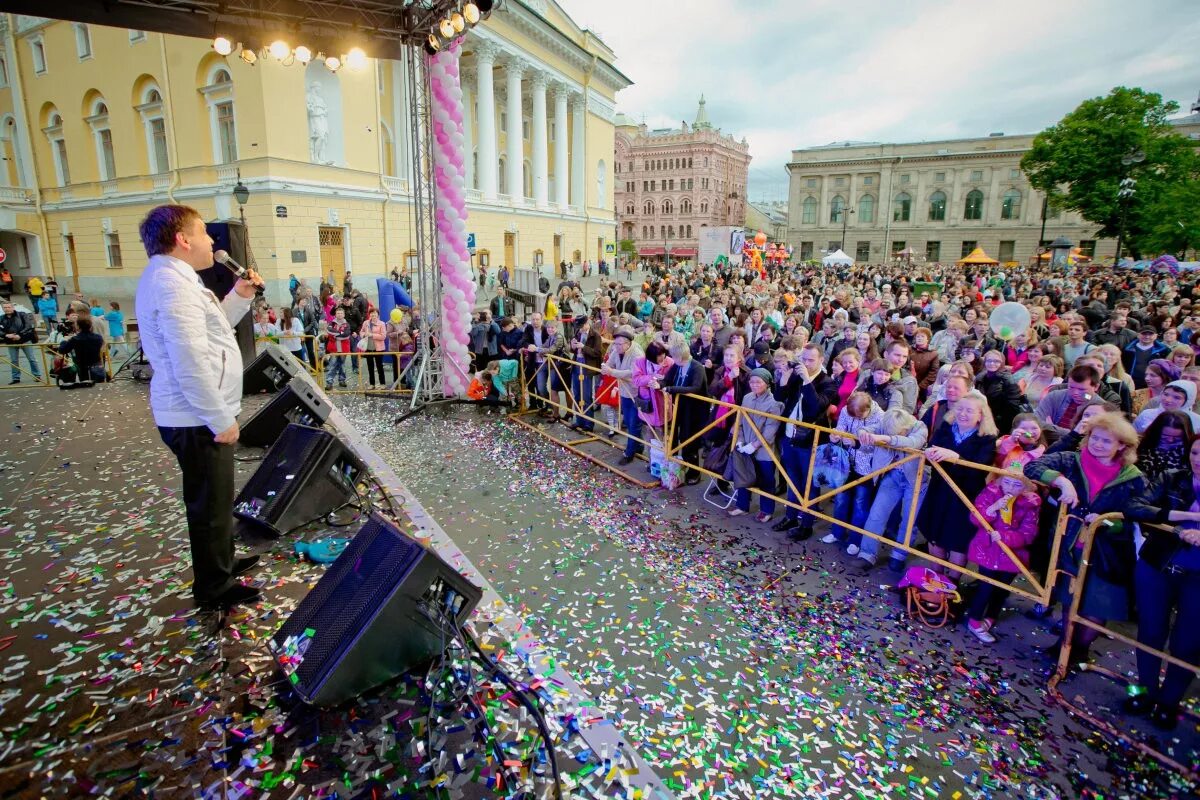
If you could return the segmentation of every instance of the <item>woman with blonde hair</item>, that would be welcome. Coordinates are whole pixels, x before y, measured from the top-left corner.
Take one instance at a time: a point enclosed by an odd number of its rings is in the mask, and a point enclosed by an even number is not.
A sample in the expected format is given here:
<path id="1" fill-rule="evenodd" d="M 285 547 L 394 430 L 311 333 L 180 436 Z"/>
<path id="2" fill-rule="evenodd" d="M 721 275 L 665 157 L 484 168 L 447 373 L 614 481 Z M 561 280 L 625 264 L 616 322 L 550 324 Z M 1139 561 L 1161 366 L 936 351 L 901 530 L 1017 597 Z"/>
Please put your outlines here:
<path id="1" fill-rule="evenodd" d="M 964 504 L 947 479 L 970 499 L 978 496 L 985 484 L 988 471 L 961 465 L 963 461 L 990 466 L 994 460 L 998 432 L 987 401 L 980 395 L 972 393 L 962 397 L 932 434 L 924 454 L 928 461 L 940 465 L 946 477 L 937 468 L 931 471 L 927 492 L 918 515 L 917 523 L 928 542 L 931 555 L 958 565 L 966 565 L 968 546 L 975 530 L 971 522 L 972 509 Z M 950 571 L 950 577 L 958 577 L 958 571 Z"/>
<path id="2" fill-rule="evenodd" d="M 1139 440 L 1137 432 L 1120 412 L 1107 412 L 1093 418 L 1078 450 L 1047 454 L 1025 466 L 1026 477 L 1049 485 L 1059 493 L 1058 503 L 1071 510 L 1059 554 L 1059 568 L 1071 576 L 1077 575 L 1083 547 L 1078 539 L 1085 525 L 1093 523 L 1099 515 L 1126 511 L 1135 499 L 1145 495 L 1151 483 L 1135 465 Z M 1100 625 L 1110 620 L 1129 620 L 1131 612 L 1129 598 L 1135 554 L 1132 537 L 1124 531 L 1124 520 L 1112 520 L 1097 531 L 1090 561 L 1091 565 L 1080 602 L 1079 614 Z M 1071 653 L 1071 663 L 1087 661 L 1090 646 L 1100 633 L 1088 627 L 1077 626 Z M 1059 583 L 1059 597 L 1065 611 L 1071 607 L 1070 580 Z M 1050 658 L 1057 659 L 1062 640 L 1044 651 Z"/>
<path id="3" fill-rule="evenodd" d="M 1044 354 L 1037 361 L 1033 374 L 1025 383 L 1024 392 L 1026 398 L 1031 405 L 1036 407 L 1046 393 L 1054 386 L 1063 383 L 1064 362 L 1059 356 L 1051 354 Z"/>

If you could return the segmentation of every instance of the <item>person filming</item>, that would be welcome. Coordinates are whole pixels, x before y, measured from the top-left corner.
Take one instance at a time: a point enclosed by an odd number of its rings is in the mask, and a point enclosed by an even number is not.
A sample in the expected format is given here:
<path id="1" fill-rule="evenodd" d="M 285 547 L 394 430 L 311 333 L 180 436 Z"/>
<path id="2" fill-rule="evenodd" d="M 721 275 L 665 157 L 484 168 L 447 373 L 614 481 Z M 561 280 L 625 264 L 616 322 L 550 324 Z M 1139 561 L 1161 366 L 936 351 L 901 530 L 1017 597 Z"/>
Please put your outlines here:
<path id="1" fill-rule="evenodd" d="M 232 327 L 249 311 L 261 280 L 251 271 L 221 300 L 204 286 L 197 273 L 214 265 L 213 242 L 198 211 L 182 205 L 162 205 L 150 211 L 139 227 L 149 261 L 137 287 L 136 304 L 142 348 L 154 371 L 150 386 L 150 406 L 162 440 L 177 458 L 181 471 L 194 575 L 193 598 L 202 609 L 221 609 L 259 599 L 259 590 L 239 583 L 235 578 L 256 566 L 258 556 L 235 559 L 232 533 L 234 490 L 234 448 L 240 435 L 236 417 L 241 408 L 243 362 Z"/>

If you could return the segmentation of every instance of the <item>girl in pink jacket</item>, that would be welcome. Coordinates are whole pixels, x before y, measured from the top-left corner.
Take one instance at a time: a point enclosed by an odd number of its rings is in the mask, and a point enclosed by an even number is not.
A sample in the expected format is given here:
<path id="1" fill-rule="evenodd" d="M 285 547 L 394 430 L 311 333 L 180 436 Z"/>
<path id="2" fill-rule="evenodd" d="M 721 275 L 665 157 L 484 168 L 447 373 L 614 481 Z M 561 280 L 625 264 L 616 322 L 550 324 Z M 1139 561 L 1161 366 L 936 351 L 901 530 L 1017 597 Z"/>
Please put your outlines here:
<path id="1" fill-rule="evenodd" d="M 1003 542 L 1020 562 L 1027 566 L 1030 560 L 1029 547 L 1037 537 L 1041 499 L 1017 466 L 988 484 L 976 498 L 972 519 L 977 526 L 977 531 L 968 548 L 968 560 L 979 565 L 980 574 L 1010 585 L 1019 573 L 1019 568 L 998 543 Z M 1010 592 L 986 582 L 980 581 L 967 613 L 969 631 L 983 643 L 995 643 L 995 636 L 990 632 Z M 989 532 L 980 520 L 986 520 L 995 532 Z"/>

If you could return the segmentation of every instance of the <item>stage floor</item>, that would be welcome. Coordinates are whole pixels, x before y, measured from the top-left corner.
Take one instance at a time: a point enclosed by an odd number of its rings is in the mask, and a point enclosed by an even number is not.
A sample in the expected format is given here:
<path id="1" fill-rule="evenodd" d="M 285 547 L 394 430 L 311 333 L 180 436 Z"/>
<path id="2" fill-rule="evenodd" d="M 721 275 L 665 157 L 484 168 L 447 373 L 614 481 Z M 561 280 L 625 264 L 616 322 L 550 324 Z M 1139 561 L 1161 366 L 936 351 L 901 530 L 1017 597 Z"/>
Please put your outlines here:
<path id="1" fill-rule="evenodd" d="M 394 426 L 397 400 L 338 396 L 336 401 L 360 432 L 527 625 L 527 629 L 680 797 L 969 797 L 1186 796 L 1194 787 L 1125 749 L 1099 738 L 1045 699 L 1045 666 L 1031 651 L 1053 637 L 1015 612 L 1004 617 L 996 646 L 984 646 L 959 629 L 931 631 L 906 620 L 882 570 L 865 579 L 847 572 L 851 560 L 814 541 L 799 545 L 701 503 L 697 486 L 683 503 L 663 492 L 640 490 L 509 422 L 462 405 L 438 409 Z M 190 580 L 177 470 L 149 420 L 144 386 L 123 382 L 83 392 L 25 391 L 7 393 L 0 472 L 0 796 L 301 797 L 337 791 L 344 797 L 405 787 L 404 737 L 378 742 L 388 712 L 411 717 L 414 689 L 403 681 L 352 709 L 321 713 L 282 709 L 262 644 L 320 576 L 322 568 L 295 560 L 289 538 L 262 546 L 267 563 L 257 573 L 266 601 L 236 616 L 224 631 L 189 608 Z M 1114 708 L 1121 687 L 1086 675 L 1067 680 L 1063 690 L 1095 707 Z M 1168 744 L 1179 761 L 1196 760 L 1195 732 L 1179 730 Z M 1102 663 L 1128 670 L 1133 660 L 1113 647 Z M 451 794 L 486 795 L 485 787 L 466 779 Z M 239 463 L 242 481 L 257 464 Z"/>

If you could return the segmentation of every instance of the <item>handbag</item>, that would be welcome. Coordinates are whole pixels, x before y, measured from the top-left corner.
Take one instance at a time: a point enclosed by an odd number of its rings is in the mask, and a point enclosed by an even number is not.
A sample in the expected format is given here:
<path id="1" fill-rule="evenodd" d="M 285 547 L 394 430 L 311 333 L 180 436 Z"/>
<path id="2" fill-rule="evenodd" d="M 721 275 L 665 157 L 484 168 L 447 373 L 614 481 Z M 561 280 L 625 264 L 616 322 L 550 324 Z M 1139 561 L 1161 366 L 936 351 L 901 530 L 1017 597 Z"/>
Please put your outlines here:
<path id="1" fill-rule="evenodd" d="M 703 464 L 704 469 L 712 473 L 723 476 L 726 468 L 732 446 L 732 439 L 727 441 L 712 448 L 707 454 L 704 459 Z"/>
<path id="2" fill-rule="evenodd" d="M 816 461 L 813 476 L 813 484 L 830 489 L 835 489 L 846 483 L 850 472 L 850 458 L 848 450 L 840 444 L 834 443 L 827 443 L 819 446 L 816 451 Z"/>
<path id="3" fill-rule="evenodd" d="M 619 397 L 617 389 L 617 382 L 615 378 L 606 375 L 601 377 L 597 389 L 595 402 L 599 405 L 607 406 L 615 408 L 619 406 Z"/>
<path id="4" fill-rule="evenodd" d="M 635 397 L 635 403 L 639 411 L 648 414 L 653 414 L 654 410 L 653 400 L 652 396 L 645 396 L 644 398 L 640 392 Z"/>
<path id="5" fill-rule="evenodd" d="M 951 617 L 951 603 L 962 602 L 955 583 L 944 576 L 927 567 L 913 566 L 908 568 L 897 587 L 905 589 L 907 610 L 911 617 L 921 621 L 931 628 L 942 628 Z"/>
<path id="6" fill-rule="evenodd" d="M 731 447 L 723 475 L 724 479 L 728 481 L 737 489 L 744 489 L 754 486 L 757 480 L 757 474 L 753 455 L 748 455 L 740 452 L 735 448 Z"/>

